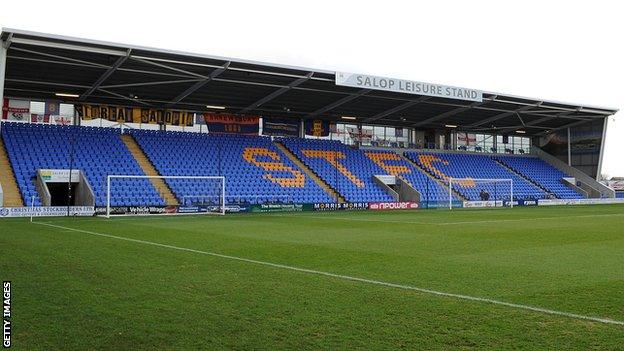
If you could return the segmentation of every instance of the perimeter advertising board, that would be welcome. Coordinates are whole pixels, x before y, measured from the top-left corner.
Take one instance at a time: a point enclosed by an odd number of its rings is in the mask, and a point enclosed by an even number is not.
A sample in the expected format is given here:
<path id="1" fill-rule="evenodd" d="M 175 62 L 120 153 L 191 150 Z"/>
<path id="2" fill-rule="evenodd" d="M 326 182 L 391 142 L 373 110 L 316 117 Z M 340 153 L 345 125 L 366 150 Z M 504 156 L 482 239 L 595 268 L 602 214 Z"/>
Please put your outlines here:
<path id="1" fill-rule="evenodd" d="M 94 207 L 90 206 L 41 206 L 37 207 L 0 207 L 0 218 L 7 217 L 44 217 L 67 216 L 69 211 L 69 216 L 93 216 L 95 212 Z"/>
<path id="2" fill-rule="evenodd" d="M 376 202 L 372 203 L 369 203 L 369 210 L 401 210 L 414 209 L 418 209 L 419 207 L 418 203 L 414 202 Z"/>

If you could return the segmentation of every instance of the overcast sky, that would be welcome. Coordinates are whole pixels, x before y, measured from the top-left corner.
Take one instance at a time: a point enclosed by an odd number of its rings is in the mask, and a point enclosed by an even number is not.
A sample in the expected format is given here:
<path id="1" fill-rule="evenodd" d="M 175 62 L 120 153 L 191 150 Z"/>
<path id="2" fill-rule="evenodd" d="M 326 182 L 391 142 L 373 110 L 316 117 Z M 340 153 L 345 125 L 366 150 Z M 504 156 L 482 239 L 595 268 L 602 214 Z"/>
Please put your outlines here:
<path id="1" fill-rule="evenodd" d="M 339 70 L 431 82 L 544 99 L 622 109 L 624 102 L 624 4 L 620 1 L 485 1 L 327 1 L 323 0 L 305 1 L 155 1 L 30 1 L 3 1 L 0 13 L 0 26 L 131 44 L 256 60 L 330 70 Z M 609 123 L 603 172 L 612 176 L 624 176 L 624 112 L 619 112 Z"/>

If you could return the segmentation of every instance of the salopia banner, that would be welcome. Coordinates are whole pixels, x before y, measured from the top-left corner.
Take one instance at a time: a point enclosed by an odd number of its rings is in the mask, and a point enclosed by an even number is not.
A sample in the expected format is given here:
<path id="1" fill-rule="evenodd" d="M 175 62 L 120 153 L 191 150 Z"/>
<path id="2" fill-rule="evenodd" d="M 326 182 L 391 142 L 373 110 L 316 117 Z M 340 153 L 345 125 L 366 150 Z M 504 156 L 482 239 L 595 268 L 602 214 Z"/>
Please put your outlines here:
<path id="1" fill-rule="evenodd" d="M 84 105 L 75 105 L 77 116 L 83 120 L 104 119 L 112 122 L 125 123 L 137 123 L 193 127 L 195 120 L 195 113 L 189 111 L 160 109 L 119 106 L 101 105 Z"/>

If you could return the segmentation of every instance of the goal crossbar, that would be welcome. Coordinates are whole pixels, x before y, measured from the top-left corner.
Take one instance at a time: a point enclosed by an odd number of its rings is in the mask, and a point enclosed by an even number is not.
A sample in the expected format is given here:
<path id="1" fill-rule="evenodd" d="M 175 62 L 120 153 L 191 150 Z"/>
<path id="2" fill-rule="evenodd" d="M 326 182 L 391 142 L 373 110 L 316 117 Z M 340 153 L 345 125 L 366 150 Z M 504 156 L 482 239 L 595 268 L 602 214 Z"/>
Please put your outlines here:
<path id="1" fill-rule="evenodd" d="M 107 175 L 106 190 L 106 218 L 110 218 L 111 200 L 111 181 L 114 179 L 160 179 L 164 180 L 171 179 L 179 179 L 202 180 L 219 180 L 221 184 L 220 187 L 220 214 L 224 215 L 226 210 L 225 197 L 225 176 L 159 176 L 137 175 Z"/>

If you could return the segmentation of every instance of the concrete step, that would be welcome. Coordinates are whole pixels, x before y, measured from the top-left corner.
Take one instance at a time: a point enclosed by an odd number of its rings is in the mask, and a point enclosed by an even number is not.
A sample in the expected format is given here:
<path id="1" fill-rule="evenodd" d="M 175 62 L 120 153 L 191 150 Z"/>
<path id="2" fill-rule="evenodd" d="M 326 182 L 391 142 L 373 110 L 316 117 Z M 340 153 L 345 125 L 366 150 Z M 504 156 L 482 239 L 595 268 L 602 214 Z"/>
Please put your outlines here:
<path id="1" fill-rule="evenodd" d="M 5 148 L 4 140 L 0 138 L 0 182 L 3 192 L 3 207 L 19 207 L 24 206 L 23 200 L 16 181 L 13 170 L 9 161 L 8 155 Z"/>
<path id="2" fill-rule="evenodd" d="M 278 141 L 274 142 L 274 143 L 278 149 L 279 149 L 309 177 L 316 183 L 333 199 L 337 199 L 339 203 L 345 203 L 346 201 L 342 195 L 341 195 L 327 183 L 323 180 L 307 166 L 293 153 L 281 143 Z"/>
<path id="3" fill-rule="evenodd" d="M 449 189 L 448 181 L 446 182 L 438 178 L 433 175 L 427 170 L 423 168 L 417 163 L 413 161 L 404 155 L 399 155 L 409 163 L 419 170 L 424 174 L 448 191 Z M 455 189 L 452 189 L 453 194 L 463 201 L 467 201 L 469 200 L 465 197 Z"/>
<path id="4" fill-rule="evenodd" d="M 142 169 L 146 176 L 158 176 L 160 175 L 132 136 L 124 133 L 121 138 L 134 158 Z M 163 179 L 155 178 L 151 178 L 150 180 L 152 184 L 165 201 L 166 205 L 179 205 L 179 203 L 172 191 Z"/>
<path id="5" fill-rule="evenodd" d="M 515 174 L 529 182 L 537 187 L 546 193 L 554 195 L 553 193 L 546 188 L 541 184 L 533 180 L 522 173 L 519 172 L 515 170 L 515 169 L 508 165 L 503 161 L 499 159 L 494 157 L 493 160 L 500 165 L 505 168 L 509 171 Z"/>

